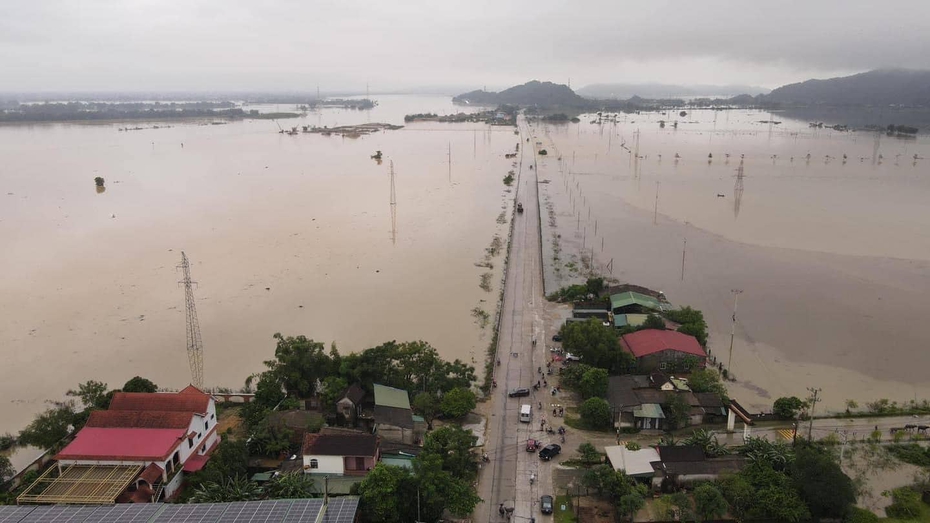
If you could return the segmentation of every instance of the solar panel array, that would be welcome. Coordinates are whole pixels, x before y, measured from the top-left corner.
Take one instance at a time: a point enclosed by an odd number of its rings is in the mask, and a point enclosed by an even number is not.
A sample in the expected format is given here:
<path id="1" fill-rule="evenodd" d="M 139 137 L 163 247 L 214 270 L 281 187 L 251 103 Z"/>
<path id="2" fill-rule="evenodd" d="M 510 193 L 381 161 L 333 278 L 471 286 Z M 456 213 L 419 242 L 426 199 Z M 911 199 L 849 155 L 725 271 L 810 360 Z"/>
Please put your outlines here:
<path id="1" fill-rule="evenodd" d="M 323 499 L 295 499 L 223 503 L 195 504 L 122 504 L 103 506 L 60 505 L 46 506 L 0 506 L 0 523 L 220 523 L 293 523 L 316 522 L 323 507 Z M 321 521 L 327 523 L 354 523 L 358 507 L 358 498 L 350 497 L 331 498 Z"/>

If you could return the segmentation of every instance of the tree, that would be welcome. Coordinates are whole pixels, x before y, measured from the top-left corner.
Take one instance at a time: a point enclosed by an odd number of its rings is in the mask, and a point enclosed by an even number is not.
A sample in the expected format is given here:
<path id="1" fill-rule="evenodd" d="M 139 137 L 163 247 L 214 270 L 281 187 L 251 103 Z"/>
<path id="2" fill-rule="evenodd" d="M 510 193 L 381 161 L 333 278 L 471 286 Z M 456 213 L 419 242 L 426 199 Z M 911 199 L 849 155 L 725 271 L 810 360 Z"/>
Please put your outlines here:
<path id="1" fill-rule="evenodd" d="M 697 339 L 702 347 L 706 347 L 707 341 L 707 337 L 706 326 L 702 326 L 697 324 L 686 324 L 680 326 L 677 330 L 677 332 L 691 336 Z"/>
<path id="2" fill-rule="evenodd" d="M 13 477 L 16 472 L 9 459 L 5 456 L 0 455 L 0 486 L 9 479 Z"/>
<path id="3" fill-rule="evenodd" d="M 68 390 L 66 394 L 72 397 L 76 397 L 80 399 L 82 404 L 85 409 L 104 409 L 108 407 L 107 384 L 96 381 L 90 380 L 79 385 L 77 390 Z"/>
<path id="4" fill-rule="evenodd" d="M 427 435 L 421 455 L 431 453 L 439 456 L 442 464 L 442 469 L 459 478 L 470 479 L 474 478 L 477 473 L 477 464 L 472 449 L 477 442 L 477 437 L 471 432 L 454 425 L 446 425 L 431 432 Z"/>
<path id="5" fill-rule="evenodd" d="M 578 363 L 562 367 L 560 377 L 561 385 L 567 388 L 578 389 L 580 386 L 581 380 L 586 372 L 595 368 L 589 365 L 582 363 Z"/>
<path id="6" fill-rule="evenodd" d="M 135 376 L 124 384 L 122 388 L 122 392 L 149 393 L 153 393 L 157 392 L 157 386 L 151 381 L 139 376 Z"/>
<path id="7" fill-rule="evenodd" d="M 677 331 L 695 337 L 701 345 L 706 347 L 707 339 L 707 325 L 700 310 L 686 306 L 676 310 L 667 311 L 665 314 L 668 319 L 682 325 Z"/>
<path id="8" fill-rule="evenodd" d="M 805 402 L 797 397 L 794 396 L 790 397 L 781 397 L 776 399 L 773 405 L 773 414 L 782 419 L 789 420 L 797 418 L 798 414 L 805 406 Z"/>
<path id="9" fill-rule="evenodd" d="M 210 481 L 196 487 L 190 499 L 192 503 L 209 503 L 243 501 L 257 500 L 261 495 L 261 488 L 255 483 L 250 481 L 242 476 L 223 478 L 218 481 Z"/>
<path id="10" fill-rule="evenodd" d="M 601 455 L 591 443 L 586 442 L 579 445 L 577 452 L 580 454 L 582 462 L 586 464 L 593 464 L 601 462 Z"/>
<path id="11" fill-rule="evenodd" d="M 665 330 L 666 326 L 664 320 L 657 315 L 653 314 L 649 314 L 646 319 L 641 326 L 642 329 L 648 329 Z"/>
<path id="12" fill-rule="evenodd" d="M 604 398 L 607 394 L 609 380 L 609 376 L 606 369 L 598 368 L 591 368 L 584 373 L 580 381 L 578 389 L 584 399 L 596 397 Z"/>
<path id="13" fill-rule="evenodd" d="M 470 479 L 455 476 L 448 471 L 443 469 L 442 459 L 438 455 L 431 453 L 422 453 L 413 463 L 417 489 L 420 494 L 423 521 L 439 521 L 445 509 L 456 516 L 463 516 L 471 513 L 481 500 L 474 491 Z"/>
<path id="14" fill-rule="evenodd" d="M 853 506 L 851 509 L 850 513 L 844 521 L 846 523 L 879 523 L 880 519 L 871 511 Z"/>
<path id="15" fill-rule="evenodd" d="M 725 400 L 728 396 L 727 389 L 721 380 L 718 372 L 712 368 L 704 368 L 693 371 L 688 378 L 688 386 L 694 393 L 713 392 Z"/>
<path id="16" fill-rule="evenodd" d="M 662 404 L 662 408 L 665 414 L 665 419 L 669 429 L 674 430 L 687 426 L 689 422 L 691 406 L 682 394 L 672 393 L 666 394 L 666 401 Z"/>
<path id="17" fill-rule="evenodd" d="M 337 376 L 328 376 L 322 380 L 321 403 L 326 410 L 334 412 L 336 403 L 344 392 L 348 387 L 348 383 L 344 378 Z"/>
<path id="18" fill-rule="evenodd" d="M 638 511 L 644 507 L 645 502 L 642 496 L 636 492 L 622 496 L 617 503 L 618 512 L 632 521 Z"/>
<path id="19" fill-rule="evenodd" d="M 686 493 L 679 491 L 665 497 L 669 504 L 677 508 L 677 517 L 678 521 L 694 521 L 696 518 L 691 498 Z"/>
<path id="20" fill-rule="evenodd" d="M 58 403 L 53 407 L 37 415 L 31 423 L 19 433 L 18 442 L 23 445 L 30 445 L 45 449 L 53 448 L 70 433 L 69 429 L 76 429 L 75 424 L 77 417 L 73 401 Z"/>
<path id="21" fill-rule="evenodd" d="M 431 393 L 425 392 L 421 392 L 415 396 L 412 404 L 413 410 L 423 417 L 429 427 L 431 427 L 433 421 L 440 411 L 440 401 Z"/>
<path id="22" fill-rule="evenodd" d="M 615 471 L 611 465 L 603 464 L 592 467 L 586 471 L 582 478 L 582 484 L 588 489 L 596 491 L 599 496 L 612 502 L 619 500 L 623 495 L 630 494 L 634 489 L 634 480 L 621 471 Z"/>
<path id="23" fill-rule="evenodd" d="M 465 388 L 455 387 L 444 395 L 441 401 L 441 410 L 443 414 L 451 418 L 461 418 L 473 410 L 476 405 L 476 395 L 470 390 Z"/>
<path id="24" fill-rule="evenodd" d="M 568 322 L 564 324 L 560 331 L 563 349 L 578 356 L 583 363 L 597 367 L 608 368 L 610 363 L 610 355 L 620 349 L 615 332 L 609 327 L 604 325 L 598 320 L 593 318 L 583 322 Z"/>
<path id="25" fill-rule="evenodd" d="M 807 446 L 796 449 L 796 458 L 790 467 L 790 474 L 801 497 L 805 501 L 812 516 L 816 519 L 841 519 L 848 515 L 851 507 L 856 503 L 855 488 L 851 480 L 842 470 L 837 462 L 825 451 Z"/>
<path id="26" fill-rule="evenodd" d="M 252 402 L 267 409 L 273 409 L 279 405 L 286 397 L 279 380 L 272 373 L 261 373 L 256 388 L 255 395 Z"/>
<path id="27" fill-rule="evenodd" d="M 609 427 L 612 421 L 612 416 L 610 406 L 606 400 L 599 398 L 590 398 L 581 405 L 580 412 L 580 416 L 583 423 L 588 427 L 594 429 L 600 429 Z"/>
<path id="28" fill-rule="evenodd" d="M 250 433 L 247 444 L 250 453 L 270 457 L 277 457 L 285 453 L 290 451 L 293 432 L 285 426 L 274 426 L 265 419 L 254 428 Z"/>
<path id="29" fill-rule="evenodd" d="M 595 296 L 599 296 L 600 292 L 604 289 L 605 282 L 603 277 L 591 277 L 586 280 L 585 287 L 588 294 L 592 294 Z"/>
<path id="30" fill-rule="evenodd" d="M 275 382 L 286 391 L 287 395 L 297 398 L 308 398 L 316 392 L 315 387 L 317 380 L 321 380 L 329 374 L 331 360 L 324 351 L 325 347 L 323 343 L 315 341 L 304 336 L 290 337 L 285 337 L 280 333 L 276 333 L 272 336 L 277 342 L 275 352 L 275 359 L 263 362 L 268 370 L 263 375 L 268 374 L 269 381 Z"/>
<path id="31" fill-rule="evenodd" d="M 416 514 L 410 511 L 412 506 L 415 510 L 416 504 L 409 501 L 417 497 L 416 489 L 410 469 L 378 463 L 365 477 L 358 487 L 360 499 L 359 507 L 364 521 L 390 523 L 403 523 L 416 520 Z"/>
<path id="32" fill-rule="evenodd" d="M 720 491 L 712 485 L 708 484 L 704 484 L 695 488 L 693 495 L 695 506 L 695 511 L 702 521 L 719 518 L 726 514 L 728 505 Z"/>

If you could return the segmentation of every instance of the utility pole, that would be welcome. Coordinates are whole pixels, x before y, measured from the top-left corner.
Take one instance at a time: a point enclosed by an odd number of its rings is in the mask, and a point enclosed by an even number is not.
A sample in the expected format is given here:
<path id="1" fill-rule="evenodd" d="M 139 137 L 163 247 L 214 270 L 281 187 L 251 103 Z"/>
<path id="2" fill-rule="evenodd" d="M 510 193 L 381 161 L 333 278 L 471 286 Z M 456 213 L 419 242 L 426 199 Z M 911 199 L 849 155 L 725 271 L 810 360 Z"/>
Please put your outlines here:
<path id="1" fill-rule="evenodd" d="M 822 389 L 818 388 L 808 387 L 807 389 L 812 395 L 810 399 L 809 423 L 809 427 L 808 442 L 812 442 L 812 432 L 814 409 L 816 404 L 819 400 L 818 396 Z"/>
<path id="2" fill-rule="evenodd" d="M 658 224 L 657 223 L 657 211 L 659 195 L 659 181 L 656 181 L 656 193 L 654 211 L 654 225 Z"/>
<path id="3" fill-rule="evenodd" d="M 452 167 L 451 160 L 451 142 L 449 142 L 448 147 L 448 173 L 450 184 L 451 182 Z"/>
<path id="4" fill-rule="evenodd" d="M 182 269 L 183 279 L 179 283 L 183 285 L 185 289 L 187 345 L 192 384 L 199 389 L 203 389 L 203 347 L 193 291 L 193 286 L 197 284 L 191 280 L 190 271 L 190 262 L 182 250 L 182 262 L 178 267 Z"/>
<path id="5" fill-rule="evenodd" d="M 732 373 L 732 357 L 735 333 L 736 317 L 738 301 L 738 297 L 743 291 L 740 289 L 731 289 L 731 291 L 734 295 L 734 306 L 732 318 L 731 332 L 731 336 L 729 350 L 729 354 L 727 366 L 728 378 Z"/>
<path id="6" fill-rule="evenodd" d="M 685 257 L 687 241 L 685 237 L 684 241 L 682 255 L 681 279 L 682 282 L 684 278 L 685 266 Z"/>
<path id="7" fill-rule="evenodd" d="M 391 213 L 392 235 L 392 244 L 396 244 L 396 205 L 395 178 L 393 160 L 390 160 L 390 207 Z"/>
<path id="8" fill-rule="evenodd" d="M 846 447 L 848 442 L 848 437 L 849 435 L 847 430 L 844 430 L 842 434 L 843 434 L 843 444 L 841 448 L 840 458 L 840 466 L 842 466 Z M 855 432 L 852 433 L 854 440 L 855 438 Z"/>

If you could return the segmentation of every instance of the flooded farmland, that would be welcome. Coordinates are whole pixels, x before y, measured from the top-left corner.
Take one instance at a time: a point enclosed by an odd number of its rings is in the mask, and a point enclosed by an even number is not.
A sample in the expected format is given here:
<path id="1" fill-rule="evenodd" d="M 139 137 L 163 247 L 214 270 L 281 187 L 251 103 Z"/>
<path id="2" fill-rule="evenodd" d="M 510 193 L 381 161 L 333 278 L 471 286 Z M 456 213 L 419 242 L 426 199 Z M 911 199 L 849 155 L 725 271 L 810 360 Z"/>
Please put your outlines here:
<path id="1" fill-rule="evenodd" d="M 171 122 L 169 128 L 119 132 L 120 124 L 0 126 L 0 243 L 0 345 L 5 363 L 0 370 L 0 433 L 19 430 L 49 400 L 56 400 L 80 381 L 96 379 L 117 387 L 134 375 L 144 375 L 163 387 L 178 388 L 190 382 L 185 343 L 184 297 L 177 268 L 182 250 L 190 257 L 204 345 L 205 384 L 236 388 L 274 354 L 272 334 L 305 335 L 351 352 L 393 340 L 428 340 L 445 358 L 461 358 L 480 367 L 491 335 L 472 311 L 478 307 L 493 316 L 500 283 L 502 253 L 491 257 L 489 267 L 479 267 L 496 235 L 506 237 L 510 195 L 502 180 L 513 162 L 503 157 L 518 141 L 511 128 L 489 128 L 482 124 L 421 123 L 357 138 L 314 134 L 280 135 L 274 121 L 256 120 L 217 125 Z M 447 97 L 380 97 L 381 105 L 370 111 L 326 110 L 281 125 L 340 125 L 373 122 L 403 124 L 404 113 L 456 111 Z M 390 163 L 395 171 L 396 227 L 392 227 Z M 95 189 L 94 177 L 105 178 L 105 192 Z M 379 149 L 384 155 L 380 164 L 370 157 Z M 294 110 L 291 105 L 268 110 Z"/>
<path id="2" fill-rule="evenodd" d="M 925 156 L 930 150 L 926 137 L 906 140 L 872 133 L 809 128 L 807 122 L 785 119 L 778 125 L 761 121 L 782 120 L 778 115 L 745 111 L 698 111 L 685 117 L 660 115 L 621 115 L 614 123 L 589 115 L 576 124 L 537 126 L 535 139 L 549 153 L 540 164 L 541 197 L 547 218 L 544 228 L 547 291 L 578 279 L 591 262 L 604 273 L 611 262 L 612 277 L 664 291 L 674 304 L 702 308 L 709 323 L 711 353 L 727 364 L 735 291 L 740 289 L 732 367 L 738 382 L 729 386 L 734 397 L 753 410 L 769 409 L 775 397 L 805 394 L 806 387 L 822 387 L 823 407 L 840 410 L 849 397 L 862 402 L 882 398 L 904 401 L 930 396 L 930 380 L 923 370 L 930 362 L 930 333 L 918 328 L 928 311 L 925 295 L 930 288 L 930 182 Z"/>
<path id="3" fill-rule="evenodd" d="M 97 379 L 116 387 L 137 373 L 171 389 L 188 383 L 182 290 L 176 268 L 182 250 L 190 257 L 205 348 L 205 382 L 211 386 L 236 387 L 273 354 L 272 333 L 303 334 L 352 352 L 392 339 L 430 341 L 443 356 L 481 364 L 490 336 L 474 309 L 493 315 L 501 274 L 501 253 L 481 267 L 495 236 L 506 238 L 512 196 L 502 182 L 513 161 L 504 158 L 518 140 L 510 128 L 424 122 L 356 138 L 315 134 L 281 135 L 273 121 L 253 120 L 214 126 L 172 121 L 170 128 L 118 132 L 119 124 L 0 126 L 0 242 L 0 346 L 6 363 L 0 371 L 0 432 L 19 430 L 36 412 L 82 380 Z M 629 115 L 598 124 L 590 114 L 577 124 L 535 126 L 535 138 L 549 154 L 539 159 L 547 290 L 579 279 L 593 250 L 593 264 L 616 278 L 665 291 L 672 303 L 702 308 L 710 326 L 712 354 L 726 361 L 735 289 L 741 289 L 733 362 L 732 395 L 751 409 L 767 409 L 778 395 L 803 395 L 806 386 L 822 386 L 825 407 L 838 409 L 847 398 L 904 400 L 930 396 L 928 334 L 917 327 L 928 310 L 925 294 L 930 288 L 930 183 L 923 155 L 930 150 L 927 141 L 808 128 L 807 123 L 764 113 L 699 111 L 687 116 Z M 459 111 L 444 97 L 384 96 L 373 111 L 327 109 L 281 125 L 345 125 L 374 122 L 402 124 L 405 113 Z M 395 170 L 396 226 L 391 227 L 390 162 Z M 105 178 L 105 192 L 94 187 L 96 176 Z M 370 157 L 379 149 L 385 156 L 380 164 Z M 271 111 L 293 110 L 283 105 L 262 108 Z"/>

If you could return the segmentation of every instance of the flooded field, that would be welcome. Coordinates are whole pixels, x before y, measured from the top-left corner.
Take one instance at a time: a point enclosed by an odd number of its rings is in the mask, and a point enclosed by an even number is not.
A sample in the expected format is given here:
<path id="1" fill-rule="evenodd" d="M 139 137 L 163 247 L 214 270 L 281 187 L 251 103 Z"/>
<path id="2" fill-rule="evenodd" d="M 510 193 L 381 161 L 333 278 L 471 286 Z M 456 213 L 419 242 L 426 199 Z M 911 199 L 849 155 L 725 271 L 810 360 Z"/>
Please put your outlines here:
<path id="1" fill-rule="evenodd" d="M 621 115 L 616 123 L 590 123 L 597 118 L 588 114 L 579 124 L 537 126 L 535 140 L 549 153 L 539 164 L 543 210 L 547 290 L 578 280 L 591 263 L 616 278 L 665 291 L 672 303 L 702 308 L 709 324 L 711 353 L 727 364 L 735 289 L 740 289 L 732 370 L 739 381 L 729 387 L 734 397 L 753 410 L 769 409 L 775 397 L 806 394 L 806 387 L 822 387 L 823 407 L 840 410 L 848 397 L 862 402 L 884 397 L 900 401 L 930 396 L 930 382 L 924 370 L 930 362 L 930 333 L 919 326 L 929 310 L 925 296 L 930 287 L 930 192 L 929 159 L 930 145 L 925 137 L 907 140 L 871 133 L 810 129 L 806 122 L 763 113 L 698 111 L 685 117 L 656 115 Z M 743 154 L 743 177 L 737 176 Z"/>
<path id="2" fill-rule="evenodd" d="M 518 140 L 511 128 L 489 128 L 482 124 L 421 123 L 354 139 L 314 134 L 280 135 L 274 121 L 258 120 L 216 125 L 170 122 L 171 128 L 118 132 L 122 124 L 0 126 L 0 293 L 0 433 L 17 431 L 39 410 L 84 380 L 97 379 L 116 387 L 135 375 L 144 375 L 163 387 L 180 388 L 190 381 L 186 352 L 183 292 L 176 267 L 184 250 L 191 261 L 204 345 L 206 385 L 236 387 L 274 355 L 273 333 L 303 334 L 353 352 L 393 339 L 429 341 L 446 358 L 461 358 L 480 367 L 491 335 L 474 312 L 477 307 L 492 316 L 499 290 L 502 254 L 490 257 L 492 268 L 480 267 L 496 235 L 506 238 L 512 196 L 502 182 L 513 161 L 504 158 Z M 380 105 L 371 111 L 327 109 L 298 120 L 281 120 L 281 125 L 342 125 L 372 122 L 402 124 L 405 113 L 458 111 L 446 97 L 379 97 Z M 390 161 L 395 170 L 396 216 L 392 227 Z M 96 176 L 105 178 L 105 192 L 94 187 Z M 370 158 L 378 149 L 384 154 L 381 164 Z M 268 110 L 294 110 L 282 104 Z"/>

